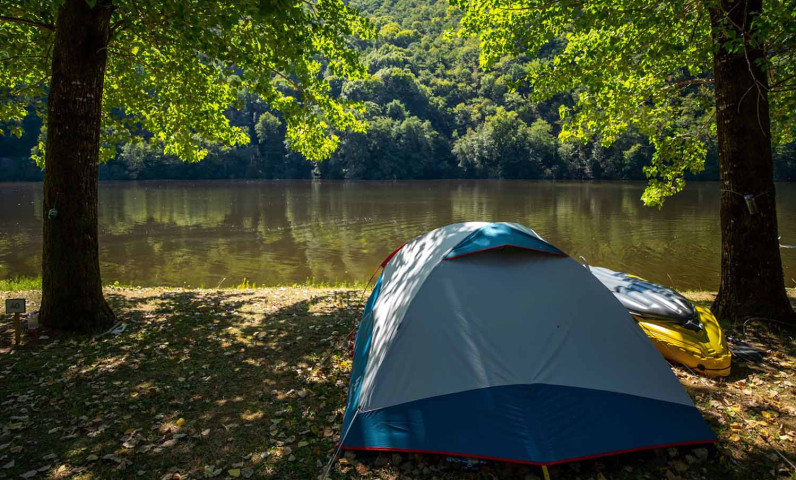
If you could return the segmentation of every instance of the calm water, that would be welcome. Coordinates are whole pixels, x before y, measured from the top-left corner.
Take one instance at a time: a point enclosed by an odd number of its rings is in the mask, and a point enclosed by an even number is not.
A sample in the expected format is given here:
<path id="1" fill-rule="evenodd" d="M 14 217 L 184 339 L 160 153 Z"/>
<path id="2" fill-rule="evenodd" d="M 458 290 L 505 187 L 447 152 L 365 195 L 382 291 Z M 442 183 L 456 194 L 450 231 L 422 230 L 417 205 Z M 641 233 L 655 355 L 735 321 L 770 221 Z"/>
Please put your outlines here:
<path id="1" fill-rule="evenodd" d="M 714 289 L 718 286 L 720 235 L 718 216 L 719 191 L 717 183 L 691 183 L 683 193 L 668 202 L 662 211 L 644 207 L 639 200 L 644 185 L 640 183 L 570 183 L 501 181 L 336 182 L 248 181 L 165 182 L 105 182 L 100 184 L 100 255 L 104 282 L 118 281 L 142 285 L 231 286 L 246 278 L 258 284 L 292 283 L 313 279 L 324 281 L 366 281 L 385 256 L 408 239 L 441 225 L 471 220 L 515 221 L 529 226 L 574 257 L 583 256 L 592 264 L 630 272 L 679 288 Z M 40 275 L 42 203 L 40 183 L 0 183 L 0 278 Z M 783 244 L 796 244 L 796 184 L 778 184 L 779 226 Z M 796 287 L 796 249 L 782 249 L 787 285 Z"/>

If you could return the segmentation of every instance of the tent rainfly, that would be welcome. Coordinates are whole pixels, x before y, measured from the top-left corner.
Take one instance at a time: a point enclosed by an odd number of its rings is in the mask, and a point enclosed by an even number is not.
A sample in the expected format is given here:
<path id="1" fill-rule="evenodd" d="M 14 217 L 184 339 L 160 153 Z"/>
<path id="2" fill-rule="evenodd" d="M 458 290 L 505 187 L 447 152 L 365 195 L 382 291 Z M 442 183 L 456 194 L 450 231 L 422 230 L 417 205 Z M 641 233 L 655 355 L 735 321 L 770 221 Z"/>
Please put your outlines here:
<path id="1" fill-rule="evenodd" d="M 350 385 L 340 444 L 341 449 L 432 453 L 545 465 L 654 448 L 716 442 L 715 436 L 654 346 L 614 296 L 586 269 L 528 228 L 514 223 L 469 222 L 442 227 L 415 238 L 390 257 L 366 305 L 356 338 Z"/>

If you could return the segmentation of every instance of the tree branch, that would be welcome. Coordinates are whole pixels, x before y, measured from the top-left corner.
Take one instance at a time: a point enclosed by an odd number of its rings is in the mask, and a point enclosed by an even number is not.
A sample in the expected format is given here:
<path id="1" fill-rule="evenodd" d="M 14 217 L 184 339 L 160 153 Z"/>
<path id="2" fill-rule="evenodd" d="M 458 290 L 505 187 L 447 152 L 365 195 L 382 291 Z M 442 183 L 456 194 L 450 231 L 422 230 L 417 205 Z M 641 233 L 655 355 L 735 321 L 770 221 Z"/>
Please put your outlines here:
<path id="1" fill-rule="evenodd" d="M 36 21 L 22 18 L 13 17 L 0 15 L 0 21 L 22 24 L 36 27 L 43 30 L 51 31 L 55 32 L 55 26 L 50 24 L 41 23 Z"/>

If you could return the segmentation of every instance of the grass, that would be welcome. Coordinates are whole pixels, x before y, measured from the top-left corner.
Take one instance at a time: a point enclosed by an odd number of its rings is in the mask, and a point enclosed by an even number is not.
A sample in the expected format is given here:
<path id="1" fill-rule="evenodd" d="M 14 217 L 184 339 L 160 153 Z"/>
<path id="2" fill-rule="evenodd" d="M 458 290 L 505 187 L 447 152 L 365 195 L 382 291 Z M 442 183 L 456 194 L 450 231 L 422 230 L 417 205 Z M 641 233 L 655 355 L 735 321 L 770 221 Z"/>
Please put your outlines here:
<path id="1" fill-rule="evenodd" d="M 338 442 L 351 365 L 347 338 L 362 310 L 361 291 L 303 286 L 260 288 L 242 281 L 239 289 L 107 288 L 106 296 L 126 328 L 123 333 L 88 336 L 51 335 L 49 339 L 26 338 L 21 348 L 12 348 L 9 317 L 0 320 L 0 477 L 12 478 L 129 479 L 224 478 L 316 479 Z M 710 479 L 791 478 L 792 471 L 780 455 L 796 458 L 796 391 L 796 341 L 775 337 L 749 326 L 745 339 L 770 352 L 764 365 L 736 362 L 729 380 L 709 380 L 675 367 L 675 374 L 720 439 L 716 455 L 704 459 L 703 452 L 684 448 L 625 455 L 550 467 L 552 479 Z M 331 478 L 442 480 L 465 479 L 537 479 L 542 473 L 537 467 L 488 462 L 471 471 L 439 455 L 345 455 L 334 467 Z M 39 291 L 0 292 L 0 297 L 25 296 L 32 311 L 38 308 Z"/>
<path id="2" fill-rule="evenodd" d="M 41 277 L 14 277 L 16 278 L 0 279 L 0 291 L 11 292 L 33 290 L 40 290 L 42 286 L 42 281 Z"/>
<path id="3" fill-rule="evenodd" d="M 334 289 L 353 290 L 364 290 L 368 288 L 368 285 L 360 281 L 332 281 L 318 280 L 313 278 L 309 278 L 304 281 L 299 283 L 295 282 L 259 284 L 249 281 L 245 276 L 240 283 L 227 288 L 242 290 L 264 288 L 281 288 L 285 287 L 294 288 Z M 215 288 L 223 288 L 223 281 Z"/>
<path id="4" fill-rule="evenodd" d="M 243 276 L 240 282 L 225 286 L 226 278 L 213 287 L 202 284 L 196 288 L 200 289 L 213 288 L 227 290 L 231 289 L 238 290 L 265 288 L 279 288 L 283 287 L 294 288 L 309 288 L 359 290 L 363 290 L 368 287 L 364 282 L 343 280 L 339 281 L 318 280 L 310 277 L 303 282 L 275 282 L 258 284 Z M 33 290 L 40 290 L 42 286 L 42 277 L 26 277 L 22 276 L 5 279 L 0 279 L 0 292 L 15 292 Z M 129 281 L 123 282 L 119 280 L 107 283 L 107 287 L 124 288 L 142 288 L 141 286 Z M 189 285 L 174 288 L 193 288 Z"/>

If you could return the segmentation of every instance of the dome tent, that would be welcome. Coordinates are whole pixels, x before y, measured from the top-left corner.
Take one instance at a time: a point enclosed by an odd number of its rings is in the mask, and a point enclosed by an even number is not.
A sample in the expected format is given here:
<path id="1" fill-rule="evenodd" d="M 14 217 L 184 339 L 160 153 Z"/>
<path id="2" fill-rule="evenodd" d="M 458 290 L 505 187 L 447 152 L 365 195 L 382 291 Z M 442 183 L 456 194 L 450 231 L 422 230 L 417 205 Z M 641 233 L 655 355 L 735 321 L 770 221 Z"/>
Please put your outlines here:
<path id="1" fill-rule="evenodd" d="M 470 222 L 438 228 L 407 243 L 389 259 L 365 307 L 356 340 L 349 391 L 340 444 L 342 449 L 437 453 L 544 465 L 650 448 L 715 442 L 716 438 L 653 345 L 617 300 L 580 264 L 524 226 L 511 223 Z"/>

